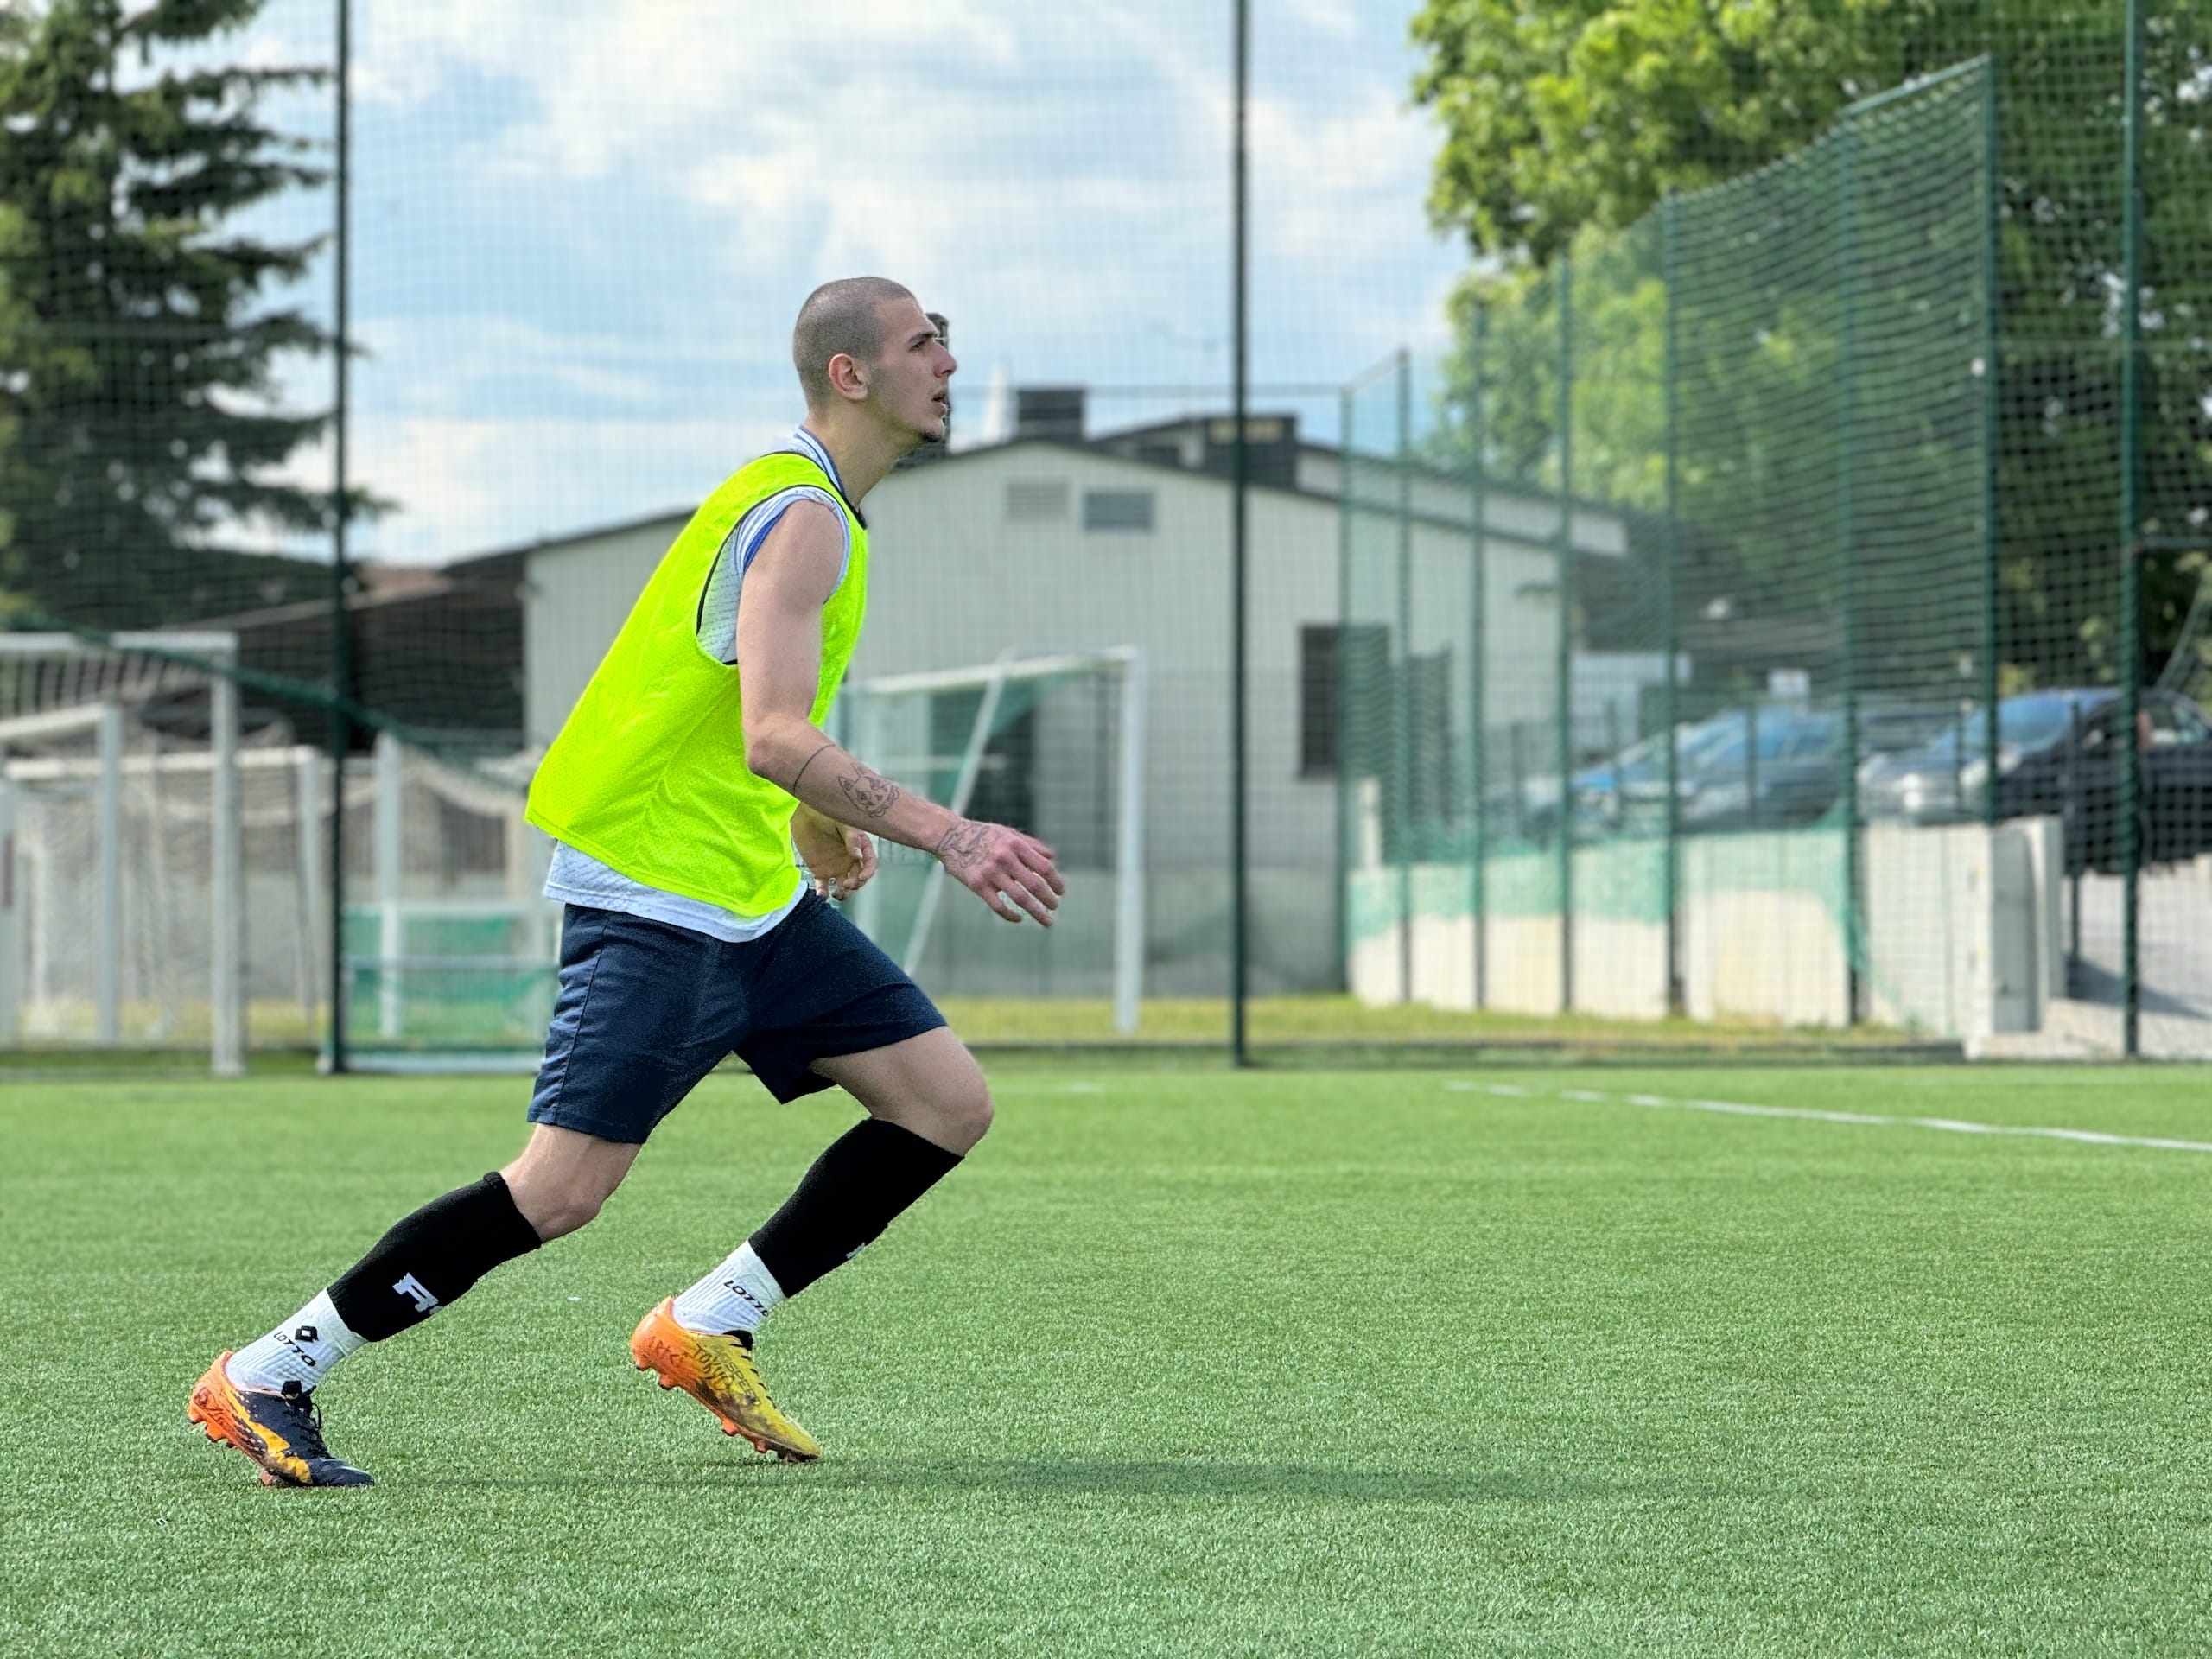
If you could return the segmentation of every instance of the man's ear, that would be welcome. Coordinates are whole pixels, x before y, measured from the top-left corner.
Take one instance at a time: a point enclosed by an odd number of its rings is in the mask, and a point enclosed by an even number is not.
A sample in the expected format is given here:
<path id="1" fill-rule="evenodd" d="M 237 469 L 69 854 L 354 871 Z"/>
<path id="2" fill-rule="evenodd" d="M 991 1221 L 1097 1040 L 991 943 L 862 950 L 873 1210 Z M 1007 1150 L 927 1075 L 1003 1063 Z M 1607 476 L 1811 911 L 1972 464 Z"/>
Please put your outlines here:
<path id="1" fill-rule="evenodd" d="M 826 376 L 832 388 L 842 395 L 866 396 L 866 375 L 858 361 L 849 353 L 841 353 L 833 355 L 826 366 Z"/>

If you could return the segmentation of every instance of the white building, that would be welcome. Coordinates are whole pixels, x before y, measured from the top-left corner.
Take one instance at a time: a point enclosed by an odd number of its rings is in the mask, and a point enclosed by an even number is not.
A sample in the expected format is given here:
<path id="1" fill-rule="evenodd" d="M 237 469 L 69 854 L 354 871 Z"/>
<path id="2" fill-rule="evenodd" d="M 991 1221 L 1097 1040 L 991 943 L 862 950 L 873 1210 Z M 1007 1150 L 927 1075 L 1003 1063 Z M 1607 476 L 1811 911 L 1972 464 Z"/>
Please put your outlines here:
<path id="1" fill-rule="evenodd" d="M 1192 420 L 1093 440 L 1035 436 L 939 456 L 892 474 L 864 503 L 872 545 L 868 615 L 848 683 L 1037 654 L 1141 648 L 1151 684 L 1144 769 L 1148 995 L 1218 995 L 1225 988 L 1230 840 L 1230 488 L 1224 465 L 1233 423 Z M 1347 539 L 1370 537 L 1353 566 L 1391 588 L 1398 568 L 1412 573 L 1411 652 L 1440 661 L 1463 722 L 1471 565 L 1469 488 L 1441 474 L 1415 474 L 1406 528 L 1387 512 L 1361 513 L 1348 528 L 1339 504 L 1343 461 L 1333 448 L 1297 443 L 1292 421 L 1255 417 L 1249 528 L 1249 805 L 1252 987 L 1256 992 L 1340 987 L 1333 649 L 1347 600 L 1355 620 L 1395 627 L 1399 599 L 1369 580 L 1347 595 L 1343 578 Z M 529 550 L 524 586 L 526 734 L 534 745 L 550 741 L 683 518 L 674 514 L 555 541 Z M 1548 717 L 1555 683 L 1557 505 L 1549 499 L 1486 492 L 1487 722 L 1494 728 Z M 1072 944 L 1091 931 L 1071 903 L 1053 943 L 1018 944 L 978 906 L 946 906 L 924 979 L 939 990 L 1103 989 L 1103 972 Z M 1054 781 L 1055 753 L 1069 737 L 1039 727 L 999 756 L 1002 766 L 1024 766 L 1033 830 L 1082 866 L 1101 838 L 1099 791 Z M 1626 530 L 1616 515 L 1577 506 L 1573 537 L 1584 554 L 1623 555 Z"/>

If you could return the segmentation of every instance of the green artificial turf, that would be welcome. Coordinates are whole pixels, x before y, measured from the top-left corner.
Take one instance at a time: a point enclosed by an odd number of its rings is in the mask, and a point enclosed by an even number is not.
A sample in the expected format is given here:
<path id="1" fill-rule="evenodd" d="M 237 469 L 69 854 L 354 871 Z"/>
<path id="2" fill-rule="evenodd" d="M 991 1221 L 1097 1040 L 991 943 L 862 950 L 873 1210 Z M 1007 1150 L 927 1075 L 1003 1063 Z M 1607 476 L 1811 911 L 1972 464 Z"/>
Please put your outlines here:
<path id="1" fill-rule="evenodd" d="M 10 1448 L 0 1475 L 0 1651 L 10 1655 L 2177 1654 L 2212 1650 L 2212 1470 L 2206 1352 L 2212 1154 L 1637 1106 L 1628 1095 L 2073 1128 L 2212 1141 L 2212 1088 L 2194 1071 L 1942 1069 L 1244 1074 L 998 1068 L 999 1127 L 969 1162 L 863 1258 L 778 1313 L 760 1351 L 772 1384 L 829 1450 L 810 1468 L 764 1461 L 630 1368 L 624 1338 L 641 1311 L 713 1263 L 773 1205 L 845 1119 L 830 1097 L 779 1109 L 744 1077 L 717 1074 L 667 1126 L 595 1226 L 503 1270 L 421 1330 L 358 1359 L 324 1391 L 334 1447 L 378 1474 L 370 1491 L 264 1491 L 241 1458 L 187 1434 L 184 1395 L 207 1359 L 290 1312 L 404 1210 L 505 1160 L 521 1138 L 519 1080 L 13 1082 L 0 1090 L 0 1331 Z"/>

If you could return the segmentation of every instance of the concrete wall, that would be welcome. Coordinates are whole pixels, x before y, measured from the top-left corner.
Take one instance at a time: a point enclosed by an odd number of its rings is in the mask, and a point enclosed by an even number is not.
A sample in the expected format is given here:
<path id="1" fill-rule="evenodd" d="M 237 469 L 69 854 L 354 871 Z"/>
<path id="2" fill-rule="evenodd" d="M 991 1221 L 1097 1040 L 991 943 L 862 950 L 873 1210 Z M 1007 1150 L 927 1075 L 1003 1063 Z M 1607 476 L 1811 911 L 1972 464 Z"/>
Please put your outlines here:
<path id="1" fill-rule="evenodd" d="M 2063 988 L 2058 821 L 2037 818 L 1996 827 L 1871 825 L 1861 842 L 1866 946 L 1859 993 L 1866 1019 L 1901 1029 L 1969 1040 L 2038 1028 Z M 1843 849 L 1834 830 L 1689 837 L 1681 846 L 1680 949 L 1686 1011 L 1694 1020 L 1752 1019 L 1806 1027 L 1848 1023 L 1849 974 L 1840 899 Z M 1350 985 L 1363 1001 L 1382 1005 L 1408 999 L 1448 1008 L 1475 1007 L 1471 882 L 1460 866 L 1414 868 L 1409 961 L 1399 870 L 1372 866 L 1351 872 Z M 1656 1018 L 1664 1014 L 1666 921 L 1638 896 L 1651 887 L 1654 842 L 1622 841 L 1577 849 L 1574 883 L 1592 907 L 1575 918 L 1573 1008 L 1623 1018 Z M 1541 873 L 1546 853 L 1492 860 L 1485 888 L 1484 1007 L 1546 1014 L 1562 1008 L 1560 917 L 1515 901 L 1516 866 Z"/>
<path id="2" fill-rule="evenodd" d="M 1870 945 L 1866 990 L 1870 1016 L 1879 1023 L 1920 1027 L 1968 1039 L 2039 1029 L 2050 999 L 2063 993 L 2064 967 L 2058 884 L 2063 870 L 2062 822 L 2053 817 L 2006 823 L 1992 831 L 1977 825 L 1916 827 L 1885 823 L 1866 830 L 1866 895 Z"/>

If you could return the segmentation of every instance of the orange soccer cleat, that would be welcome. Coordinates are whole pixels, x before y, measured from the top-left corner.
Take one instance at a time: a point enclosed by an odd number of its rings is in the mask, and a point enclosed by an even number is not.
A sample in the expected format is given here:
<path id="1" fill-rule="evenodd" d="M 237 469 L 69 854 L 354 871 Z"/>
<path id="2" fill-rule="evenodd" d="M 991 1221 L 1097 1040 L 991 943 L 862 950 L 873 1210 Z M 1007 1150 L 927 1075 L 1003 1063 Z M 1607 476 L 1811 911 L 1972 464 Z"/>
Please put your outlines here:
<path id="1" fill-rule="evenodd" d="M 320 1411 L 313 1403 L 311 1391 L 292 1395 L 239 1389 L 227 1378 L 228 1351 L 219 1357 L 194 1387 L 188 1407 L 188 1421 L 202 1428 L 210 1441 L 232 1446 L 259 1467 L 263 1484 L 273 1486 L 362 1486 L 374 1484 L 369 1473 L 332 1456 L 323 1442 Z"/>
<path id="2" fill-rule="evenodd" d="M 749 1334 L 718 1335 L 694 1332 L 675 1319 L 672 1299 L 666 1299 L 644 1317 L 631 1338 L 630 1349 L 638 1370 L 655 1371 L 664 1389 L 681 1388 L 706 1407 L 721 1422 L 725 1433 L 747 1440 L 758 1450 L 795 1463 L 818 1459 L 822 1447 L 806 1430 L 785 1414 L 770 1399 L 752 1355 Z"/>

